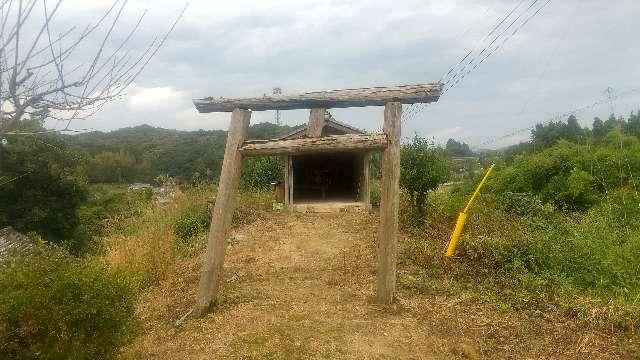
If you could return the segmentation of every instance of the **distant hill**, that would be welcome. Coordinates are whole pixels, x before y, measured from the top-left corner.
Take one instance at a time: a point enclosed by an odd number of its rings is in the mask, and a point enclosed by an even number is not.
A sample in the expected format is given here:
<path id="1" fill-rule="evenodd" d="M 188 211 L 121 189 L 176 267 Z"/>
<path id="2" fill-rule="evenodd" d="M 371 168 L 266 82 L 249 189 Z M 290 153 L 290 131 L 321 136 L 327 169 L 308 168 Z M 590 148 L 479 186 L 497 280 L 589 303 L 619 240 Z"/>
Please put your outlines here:
<path id="1" fill-rule="evenodd" d="M 104 158 L 106 153 L 119 155 L 126 154 L 128 159 L 132 158 L 138 163 L 144 163 L 150 168 L 143 177 L 135 180 L 150 181 L 158 175 L 167 174 L 188 181 L 193 179 L 194 175 L 214 179 L 218 177 L 223 158 L 227 132 L 222 130 L 209 130 L 187 131 L 173 130 L 154 127 L 147 125 L 124 128 L 108 132 L 97 131 L 75 135 L 66 135 L 64 140 L 77 150 L 86 153 L 92 158 Z M 281 136 L 295 130 L 300 127 L 282 126 L 270 123 L 260 123 L 250 126 L 249 133 L 249 139 L 269 139 Z"/>

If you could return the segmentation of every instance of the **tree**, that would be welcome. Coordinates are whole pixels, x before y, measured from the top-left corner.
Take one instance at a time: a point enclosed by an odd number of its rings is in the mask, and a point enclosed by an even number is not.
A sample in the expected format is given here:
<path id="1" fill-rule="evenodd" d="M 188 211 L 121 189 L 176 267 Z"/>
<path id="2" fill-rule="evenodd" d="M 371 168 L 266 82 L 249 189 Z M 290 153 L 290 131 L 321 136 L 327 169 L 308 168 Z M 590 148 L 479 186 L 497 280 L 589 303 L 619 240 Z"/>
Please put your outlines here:
<path id="1" fill-rule="evenodd" d="M 448 153 L 453 156 L 473 156 L 474 154 L 466 143 L 462 142 L 459 142 L 454 139 L 450 138 L 447 142 L 445 148 Z"/>
<path id="2" fill-rule="evenodd" d="M 438 186 L 446 180 L 449 174 L 449 167 L 444 152 L 441 148 L 435 146 L 433 142 L 416 135 L 411 142 L 402 146 L 401 153 L 401 165 L 400 186 L 409 193 L 412 203 L 420 219 L 423 219 L 425 213 L 424 208 L 428 192 L 437 189 Z"/>
<path id="3" fill-rule="evenodd" d="M 598 139 L 603 137 L 607 132 L 605 128 L 604 122 L 598 117 L 595 117 L 593 123 L 592 127 L 593 129 L 593 135 Z"/>
<path id="4" fill-rule="evenodd" d="M 162 46 L 185 10 L 180 13 L 171 27 L 163 36 L 154 38 L 148 46 L 140 50 L 138 55 L 129 47 L 145 15 L 141 15 L 133 27 L 122 40 L 115 41 L 115 34 L 127 1 L 115 0 L 109 9 L 94 23 L 79 30 L 74 26 L 69 26 L 58 35 L 53 34 L 55 27 L 54 20 L 62 2 L 58 0 L 52 6 L 45 1 L 29 0 L 21 1 L 1 1 L 0 6 L 0 109 L 0 138 L 11 125 L 25 118 L 51 118 L 66 121 L 66 131 L 71 120 L 86 118 L 100 109 L 105 103 L 118 97 L 131 84 Z"/>
<path id="5" fill-rule="evenodd" d="M 98 154 L 91 160 L 89 168 L 89 177 L 92 182 L 122 182 L 151 181 L 151 165 L 148 159 L 138 159 L 125 151 L 121 150 L 117 152 L 102 152 Z"/>
<path id="6" fill-rule="evenodd" d="M 84 160 L 81 155 L 72 151 L 56 134 L 41 134 L 26 136 L 10 136 L 5 144 L 0 147 L 0 227 L 10 225 L 21 231 L 35 231 L 47 240 L 57 243 L 72 239 L 78 223 L 76 211 L 86 198 L 86 178 L 84 172 Z M 36 121 L 24 121 L 18 131 L 40 132 L 44 129 Z M 74 251 L 80 248 L 82 244 L 71 244 Z"/>

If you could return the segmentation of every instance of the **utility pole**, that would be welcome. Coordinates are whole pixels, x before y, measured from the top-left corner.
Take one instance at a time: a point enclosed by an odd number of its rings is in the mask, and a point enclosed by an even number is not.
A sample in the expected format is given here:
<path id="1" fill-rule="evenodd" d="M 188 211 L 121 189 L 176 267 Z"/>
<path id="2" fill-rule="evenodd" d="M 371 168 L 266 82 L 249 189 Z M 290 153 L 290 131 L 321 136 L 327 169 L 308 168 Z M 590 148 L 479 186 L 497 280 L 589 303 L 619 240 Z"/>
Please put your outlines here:
<path id="1" fill-rule="evenodd" d="M 276 110 L 275 115 L 275 119 L 276 125 L 280 126 L 281 124 L 281 115 L 280 110 Z M 274 87 L 273 90 L 273 95 L 281 95 L 282 93 L 282 89 L 279 87 Z"/>
<path id="2" fill-rule="evenodd" d="M 606 88 L 605 92 L 608 96 L 608 99 L 610 104 L 611 110 L 611 114 L 615 116 L 615 111 L 613 101 L 613 88 L 609 86 L 609 87 Z"/>

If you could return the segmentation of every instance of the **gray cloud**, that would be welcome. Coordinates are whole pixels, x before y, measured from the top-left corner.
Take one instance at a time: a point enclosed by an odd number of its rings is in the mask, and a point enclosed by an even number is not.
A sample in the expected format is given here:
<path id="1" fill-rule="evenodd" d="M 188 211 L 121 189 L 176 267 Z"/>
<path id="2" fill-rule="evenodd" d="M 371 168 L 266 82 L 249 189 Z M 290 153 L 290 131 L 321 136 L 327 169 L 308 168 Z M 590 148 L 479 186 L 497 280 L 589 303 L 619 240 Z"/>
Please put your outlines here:
<path id="1" fill-rule="evenodd" d="M 280 86 L 288 93 L 326 89 L 436 81 L 487 33 L 490 26 L 514 5 L 515 1 L 471 1 L 465 0 L 417 1 L 253 1 L 215 2 L 195 0 L 170 40 L 141 76 L 124 100 L 111 104 L 101 113 L 81 126 L 109 129 L 146 123 L 178 129 L 225 128 L 228 114 L 201 115 L 194 112 L 190 98 L 206 96 L 250 96 L 270 92 L 273 86 Z M 475 144 L 601 99 L 607 86 L 612 86 L 617 91 L 638 87 L 640 48 L 636 44 L 640 2 L 633 0 L 602 1 L 598 0 L 554 0 L 500 51 L 490 58 L 461 84 L 404 125 L 403 133 L 408 136 L 415 132 L 425 136 L 456 136 Z M 128 11 L 134 15 L 145 8 L 149 9 L 148 19 L 135 44 L 140 47 L 156 33 L 165 30 L 182 5 L 180 1 L 132 1 Z M 383 111 L 378 108 L 335 110 L 336 118 L 370 130 L 379 128 Z M 71 0 L 64 9 L 63 22 L 82 24 L 100 14 L 109 2 L 89 3 Z M 626 114 L 640 107 L 640 94 L 615 101 L 616 112 Z M 289 111 L 282 114 L 288 124 L 306 122 L 306 111 Z M 586 125 L 594 116 L 607 116 L 610 109 L 606 106 L 578 115 Z M 255 122 L 274 119 L 272 112 L 254 113 Z M 135 19 L 132 15 L 123 24 L 123 29 Z"/>

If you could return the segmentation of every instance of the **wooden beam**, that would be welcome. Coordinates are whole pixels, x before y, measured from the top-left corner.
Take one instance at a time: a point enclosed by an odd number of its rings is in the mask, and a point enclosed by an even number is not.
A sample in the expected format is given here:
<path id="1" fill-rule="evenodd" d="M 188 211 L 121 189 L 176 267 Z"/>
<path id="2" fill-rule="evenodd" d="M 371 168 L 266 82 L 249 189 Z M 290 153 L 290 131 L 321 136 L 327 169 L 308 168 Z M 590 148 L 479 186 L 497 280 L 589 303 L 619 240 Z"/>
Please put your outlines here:
<path id="1" fill-rule="evenodd" d="M 281 155 L 311 153 L 353 151 L 383 149 L 387 147 L 387 136 L 384 134 L 367 134 L 365 135 L 353 134 L 347 135 L 335 135 L 316 138 L 306 138 L 283 140 L 261 140 L 245 141 L 239 150 L 243 155 L 248 156 Z"/>
<path id="2" fill-rule="evenodd" d="M 388 138 L 388 146 L 382 154 L 382 175 L 380 209 L 380 219 L 377 254 L 378 258 L 377 281 L 377 294 L 376 299 L 378 303 L 389 304 L 393 302 L 395 293 L 396 277 L 397 238 L 398 220 L 399 196 L 400 161 L 400 147 L 401 125 L 402 104 L 398 102 L 391 102 L 385 105 L 383 130 Z"/>
<path id="3" fill-rule="evenodd" d="M 201 316 L 207 313 L 212 306 L 216 304 L 223 268 L 226 244 L 226 237 L 235 207 L 237 190 L 241 173 L 242 161 L 242 156 L 238 150 L 238 148 L 246 138 L 250 121 L 251 111 L 236 109 L 231 113 L 231 121 L 228 133 L 219 184 L 208 237 L 208 242 L 205 260 L 200 280 L 196 306 L 194 310 L 194 315 Z"/>
<path id="4" fill-rule="evenodd" d="M 362 163 L 362 168 L 360 184 L 360 200 L 365 203 L 368 209 L 371 210 L 370 191 L 370 163 L 371 153 L 368 152 L 363 154 Z"/>
<path id="5" fill-rule="evenodd" d="M 216 98 L 210 97 L 199 99 L 194 99 L 193 102 L 198 111 L 202 113 L 215 112 L 230 112 L 236 108 L 249 109 L 255 111 L 324 108 L 342 108 L 353 107 L 382 106 L 389 102 L 398 102 L 404 104 L 436 102 L 439 98 L 443 87 L 443 83 L 408 85 L 337 90 L 313 92 L 294 95 L 283 95 L 241 98 Z"/>
<path id="6" fill-rule="evenodd" d="M 322 132 L 325 125 L 325 120 L 326 108 L 314 108 L 310 110 L 310 115 L 308 124 L 307 129 L 307 137 L 312 138 L 318 138 L 322 136 Z"/>
<path id="7" fill-rule="evenodd" d="M 290 191 L 291 191 L 289 182 L 290 180 L 290 175 L 291 171 L 290 166 L 290 160 L 291 156 L 288 155 L 284 157 L 284 185 L 285 189 L 284 204 L 285 208 L 288 209 L 290 208 Z"/>
<path id="8" fill-rule="evenodd" d="M 293 187 L 294 182 L 293 161 L 293 156 L 288 156 L 288 171 L 289 195 L 288 193 L 289 199 L 289 203 L 290 209 L 294 204 L 294 185 Z"/>

